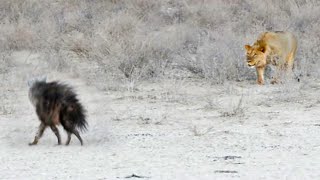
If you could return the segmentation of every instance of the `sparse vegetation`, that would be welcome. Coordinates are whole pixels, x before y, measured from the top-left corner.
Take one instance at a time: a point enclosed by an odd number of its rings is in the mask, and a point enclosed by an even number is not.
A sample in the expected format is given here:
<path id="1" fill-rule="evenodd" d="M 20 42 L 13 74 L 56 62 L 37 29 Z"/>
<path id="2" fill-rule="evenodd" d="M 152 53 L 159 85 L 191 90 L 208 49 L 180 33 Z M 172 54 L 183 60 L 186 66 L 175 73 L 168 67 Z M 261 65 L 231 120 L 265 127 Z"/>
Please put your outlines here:
<path id="1" fill-rule="evenodd" d="M 186 77 L 193 76 L 203 78 L 215 83 L 223 83 L 227 81 L 255 80 L 254 71 L 247 68 L 244 63 L 244 53 L 243 44 L 252 43 L 261 32 L 269 30 L 281 30 L 290 31 L 296 34 L 299 40 L 299 49 L 297 57 L 298 64 L 295 74 L 319 77 L 320 64 L 318 60 L 320 49 L 319 43 L 320 35 L 318 26 L 320 22 L 319 1 L 313 0 L 266 1 L 260 2 L 249 0 L 232 1 L 228 2 L 220 0 L 166 0 L 162 1 L 154 0 L 134 0 L 130 1 L 122 0 L 103 0 L 85 1 L 81 0 L 67 1 L 62 0 L 41 2 L 34 0 L 21 1 L 17 0 L 4 0 L 0 5 L 1 12 L 0 17 L 1 29 L 0 47 L 1 51 L 28 50 L 39 52 L 57 70 L 67 70 L 73 67 L 73 72 L 81 75 L 84 69 L 78 69 L 74 66 L 79 63 L 97 64 L 95 68 L 85 69 L 99 82 L 109 80 L 111 75 L 113 80 L 122 79 L 127 83 L 129 91 L 140 81 L 147 79 L 175 74 L 180 71 L 179 76 Z"/>
<path id="2" fill-rule="evenodd" d="M 245 112 L 245 110 L 243 106 L 243 95 L 242 95 L 238 102 L 235 104 L 234 105 L 232 101 L 231 106 L 230 104 L 229 108 L 223 109 L 225 110 L 221 112 L 221 116 L 224 117 L 235 117 L 235 116 L 239 117 L 243 117 Z"/>
<path id="3" fill-rule="evenodd" d="M 213 127 L 206 128 L 206 129 L 201 131 L 199 128 L 200 127 L 194 126 L 193 125 L 192 131 L 194 136 L 201 136 L 205 135 L 213 130 Z"/>

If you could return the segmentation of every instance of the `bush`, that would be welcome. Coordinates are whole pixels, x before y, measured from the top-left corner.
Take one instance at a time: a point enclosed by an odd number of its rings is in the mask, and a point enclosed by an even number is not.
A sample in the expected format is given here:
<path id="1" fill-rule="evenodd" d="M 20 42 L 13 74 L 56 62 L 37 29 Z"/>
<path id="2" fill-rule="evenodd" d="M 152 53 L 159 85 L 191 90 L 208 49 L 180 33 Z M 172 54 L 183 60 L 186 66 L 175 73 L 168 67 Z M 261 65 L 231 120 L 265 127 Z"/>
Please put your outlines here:
<path id="1" fill-rule="evenodd" d="M 110 72 L 120 79 L 125 78 L 148 79 L 166 75 L 175 70 L 185 71 L 186 76 L 193 75 L 207 79 L 215 83 L 222 83 L 226 81 L 239 81 L 255 79 L 254 71 L 245 67 L 244 44 L 253 43 L 261 32 L 272 30 L 278 30 L 291 31 L 297 35 L 299 42 L 296 73 L 319 78 L 320 61 L 318 61 L 320 49 L 318 38 L 320 38 L 319 27 L 320 22 L 319 1 L 313 0 L 307 1 L 300 0 L 259 2 L 252 0 L 229 1 L 217 0 L 204 1 L 196 0 L 166 0 L 162 1 L 154 0 L 99 0 L 87 1 L 77 0 L 69 1 L 41 2 L 34 0 L 21 1 L 17 0 L 4 0 L 0 6 L 1 39 L 1 51 L 14 50 L 30 50 L 52 54 L 48 60 L 57 62 L 68 61 L 69 67 L 77 67 L 80 62 L 93 62 L 99 65 L 101 72 Z M 69 58 L 80 59 L 84 61 L 73 61 Z M 98 71 L 94 67 L 93 71 Z"/>

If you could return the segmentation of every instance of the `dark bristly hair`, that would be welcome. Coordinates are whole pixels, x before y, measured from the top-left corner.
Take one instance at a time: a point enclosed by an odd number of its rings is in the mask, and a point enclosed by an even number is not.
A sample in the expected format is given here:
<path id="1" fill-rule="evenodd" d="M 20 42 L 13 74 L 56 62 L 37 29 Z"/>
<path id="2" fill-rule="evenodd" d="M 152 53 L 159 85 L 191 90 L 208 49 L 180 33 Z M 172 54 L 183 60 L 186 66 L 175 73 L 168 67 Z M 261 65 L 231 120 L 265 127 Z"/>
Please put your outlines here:
<path id="1" fill-rule="evenodd" d="M 67 146 L 70 142 L 71 134 L 75 134 L 79 141 L 83 144 L 81 137 L 78 131 L 79 130 L 82 132 L 86 130 L 88 125 L 86 118 L 86 112 L 84 108 L 78 99 L 77 95 L 71 87 L 65 84 L 56 81 L 52 82 L 47 82 L 38 80 L 32 83 L 29 93 L 29 97 L 36 109 L 37 114 L 41 123 L 37 134 L 34 141 L 31 145 L 36 144 L 40 138 L 46 126 L 50 126 L 53 131 L 56 135 L 58 139 L 58 144 L 61 144 L 60 135 L 58 129 L 54 126 L 61 124 L 67 132 L 68 134 Z"/>

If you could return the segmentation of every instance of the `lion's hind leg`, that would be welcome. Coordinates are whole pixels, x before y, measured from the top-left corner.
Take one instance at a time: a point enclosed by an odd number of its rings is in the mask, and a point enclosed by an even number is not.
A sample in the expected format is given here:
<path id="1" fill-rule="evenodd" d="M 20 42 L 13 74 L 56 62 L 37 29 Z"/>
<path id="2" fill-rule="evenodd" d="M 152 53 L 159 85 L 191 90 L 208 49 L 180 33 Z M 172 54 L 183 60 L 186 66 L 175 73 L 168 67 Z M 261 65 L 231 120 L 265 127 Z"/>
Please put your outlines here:
<path id="1" fill-rule="evenodd" d="M 294 67 L 294 58 L 295 56 L 294 52 L 291 52 L 291 54 L 290 52 L 286 58 L 286 71 L 288 72 L 292 72 Z"/>
<path id="2" fill-rule="evenodd" d="M 284 69 L 283 68 L 284 74 L 286 79 L 289 80 L 293 79 L 294 75 L 293 71 L 294 69 L 294 62 L 295 54 L 295 50 L 291 52 L 287 55 L 287 56 L 285 60 L 286 60 L 285 64 Z"/>
<path id="3" fill-rule="evenodd" d="M 283 79 L 282 81 L 284 74 L 284 69 L 286 69 L 286 65 L 284 64 L 278 64 L 276 67 L 276 71 L 273 77 L 272 76 L 271 84 L 279 84 L 283 82 Z"/>

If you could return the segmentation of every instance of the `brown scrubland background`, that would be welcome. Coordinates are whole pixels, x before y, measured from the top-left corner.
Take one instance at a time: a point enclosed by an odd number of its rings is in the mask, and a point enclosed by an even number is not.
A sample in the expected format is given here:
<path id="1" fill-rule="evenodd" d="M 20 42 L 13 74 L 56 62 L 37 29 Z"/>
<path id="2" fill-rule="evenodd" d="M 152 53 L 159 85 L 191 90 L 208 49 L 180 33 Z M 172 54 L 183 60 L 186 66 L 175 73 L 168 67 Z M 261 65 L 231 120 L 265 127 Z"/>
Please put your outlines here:
<path id="1" fill-rule="evenodd" d="M 244 45 L 253 43 L 261 32 L 268 31 L 289 31 L 295 33 L 299 42 L 299 47 L 296 59 L 298 63 L 295 70 L 296 75 L 319 77 L 320 62 L 318 59 L 320 51 L 319 41 L 320 37 L 320 1 L 314 0 L 288 0 L 284 1 L 270 0 L 266 1 L 246 0 L 104 0 L 39 1 L 35 0 L 2 0 L 0 4 L 0 46 L 3 64 L 10 63 L 8 59 L 10 52 L 24 50 L 39 53 L 41 58 L 40 63 L 47 64 L 46 69 L 71 72 L 78 76 L 84 76 L 89 79 L 91 83 L 108 86 L 114 82 L 128 82 L 135 84 L 141 81 L 164 77 L 175 78 L 193 77 L 205 79 L 213 83 L 223 83 L 227 81 L 236 81 L 255 80 L 255 71 L 245 66 Z M 91 64 L 85 68 L 78 66 L 81 62 Z M 8 66 L 2 65 L 2 72 Z"/>

